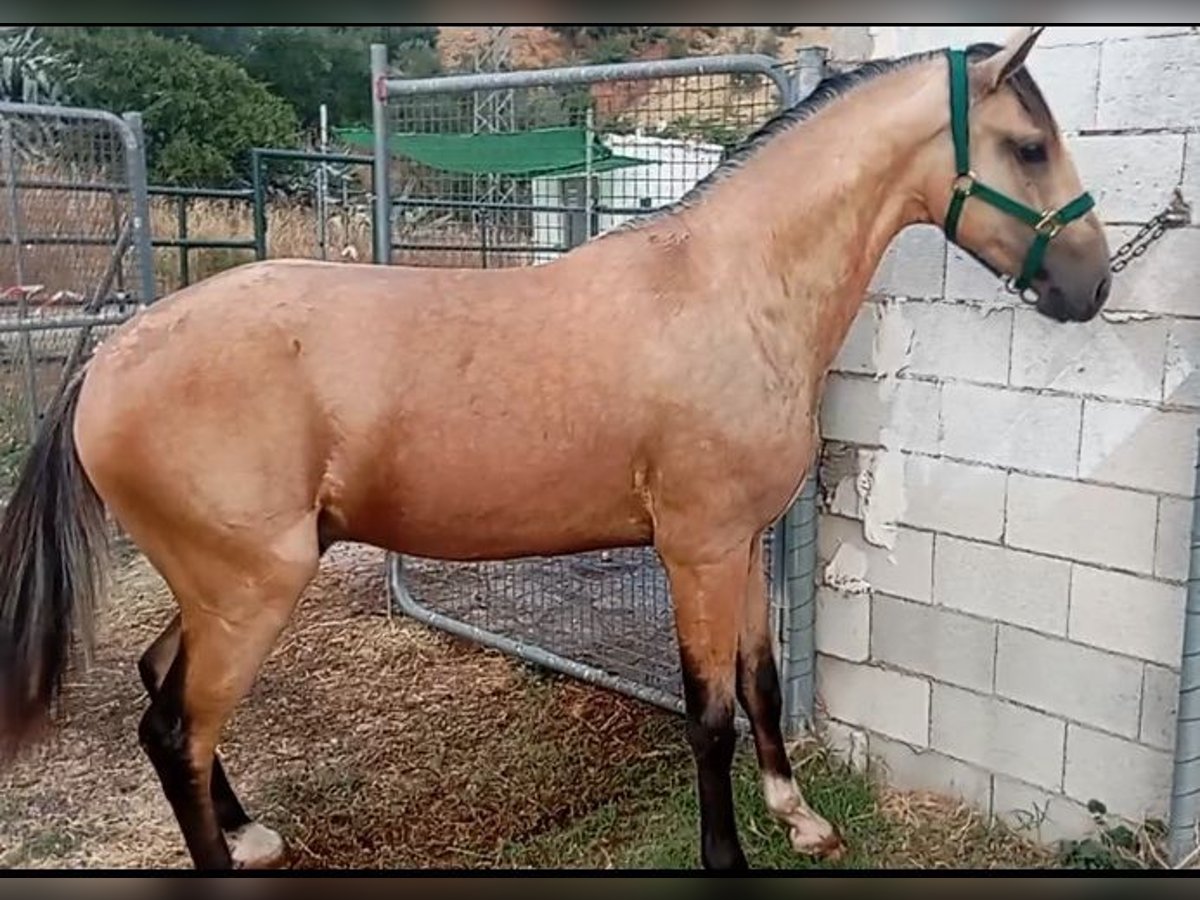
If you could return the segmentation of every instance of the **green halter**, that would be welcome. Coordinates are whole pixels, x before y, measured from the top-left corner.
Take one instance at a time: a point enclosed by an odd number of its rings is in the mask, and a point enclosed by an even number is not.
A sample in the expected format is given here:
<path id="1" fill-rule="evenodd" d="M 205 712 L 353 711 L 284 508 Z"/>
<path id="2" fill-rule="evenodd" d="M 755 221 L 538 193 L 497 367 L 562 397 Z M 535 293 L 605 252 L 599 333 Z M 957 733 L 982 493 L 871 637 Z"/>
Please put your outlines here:
<path id="1" fill-rule="evenodd" d="M 1041 266 L 1048 243 L 1066 225 L 1085 214 L 1095 204 L 1092 196 L 1086 191 L 1058 209 L 1039 212 L 980 182 L 970 167 L 968 113 L 969 100 L 966 52 L 950 48 L 947 52 L 950 70 L 951 126 L 955 153 L 956 177 L 945 223 L 945 232 L 949 240 L 956 243 L 956 233 L 965 201 L 970 196 L 974 196 L 1031 226 L 1036 233 L 1027 253 L 1021 273 L 1013 286 L 1018 293 L 1024 293 Z"/>

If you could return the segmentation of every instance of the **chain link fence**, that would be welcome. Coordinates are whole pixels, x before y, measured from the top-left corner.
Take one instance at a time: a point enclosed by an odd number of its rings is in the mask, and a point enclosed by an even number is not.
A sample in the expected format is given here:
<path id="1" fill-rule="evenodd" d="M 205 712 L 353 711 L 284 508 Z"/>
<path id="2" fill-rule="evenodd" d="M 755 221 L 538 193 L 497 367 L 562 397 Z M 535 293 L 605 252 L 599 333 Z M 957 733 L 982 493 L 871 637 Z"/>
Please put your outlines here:
<path id="1" fill-rule="evenodd" d="M 594 236 L 674 204 L 720 164 L 728 151 L 776 114 L 812 89 L 821 77 L 825 57 L 819 52 L 787 65 L 762 56 L 716 57 L 409 80 L 390 78 L 378 49 L 375 59 L 375 130 L 342 130 L 340 140 L 374 148 L 377 207 L 376 257 L 394 264 L 486 268 L 538 265 L 553 260 Z M 617 550 L 502 562 L 450 563 L 393 554 L 389 562 L 393 597 L 400 610 L 424 622 L 537 663 L 675 709 L 682 709 L 682 691 L 672 609 L 666 576 L 652 548 L 622 548 Z M 815 547 L 815 516 L 802 514 L 799 528 L 782 520 L 765 535 L 766 563 L 790 725 L 809 716 L 811 705 L 811 599 L 802 570 Z M 809 489 L 800 498 L 807 509 L 814 495 Z"/>
<path id="2" fill-rule="evenodd" d="M 4 194 L 0 206 L 0 315 L 0 495 L 8 496 L 19 465 L 45 411 L 74 368 L 106 333 L 154 296 L 153 266 L 150 254 L 143 146 L 139 116 L 132 114 L 123 118 L 98 110 L 0 103 L 0 182 Z"/>

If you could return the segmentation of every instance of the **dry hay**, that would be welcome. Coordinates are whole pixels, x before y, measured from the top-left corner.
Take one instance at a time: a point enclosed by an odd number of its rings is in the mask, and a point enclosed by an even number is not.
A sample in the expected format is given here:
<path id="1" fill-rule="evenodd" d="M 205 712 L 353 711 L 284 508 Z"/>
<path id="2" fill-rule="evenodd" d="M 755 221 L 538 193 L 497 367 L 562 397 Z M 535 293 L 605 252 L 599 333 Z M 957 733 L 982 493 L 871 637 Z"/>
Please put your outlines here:
<path id="1" fill-rule="evenodd" d="M 231 779 L 250 812 L 284 833 L 295 850 L 294 866 L 327 868 L 474 867 L 498 865 L 506 844 L 561 824 L 629 793 L 638 765 L 657 765 L 665 755 L 684 761 L 686 750 L 674 719 L 626 698 L 569 680 L 546 677 L 499 654 L 475 648 L 400 617 L 387 621 L 382 553 L 359 546 L 333 549 L 279 646 L 231 723 L 222 750 Z M 0 777 L 0 865 L 7 867 L 187 867 L 190 863 L 153 772 L 136 744 L 136 724 L 145 703 L 135 670 L 137 656 L 174 612 L 161 581 L 140 556 L 129 554 L 119 570 L 112 598 L 104 608 L 96 658 L 87 676 L 71 686 L 64 722 L 54 736 Z"/>
<path id="2" fill-rule="evenodd" d="M 878 808 L 882 816 L 895 827 L 890 830 L 890 839 L 879 865 L 891 869 L 1031 869 L 1055 867 L 1055 857 L 1051 848 L 1031 842 L 1028 837 L 994 822 L 989 824 L 988 819 L 982 812 L 963 801 L 930 792 L 916 791 L 905 792 L 883 788 Z"/>

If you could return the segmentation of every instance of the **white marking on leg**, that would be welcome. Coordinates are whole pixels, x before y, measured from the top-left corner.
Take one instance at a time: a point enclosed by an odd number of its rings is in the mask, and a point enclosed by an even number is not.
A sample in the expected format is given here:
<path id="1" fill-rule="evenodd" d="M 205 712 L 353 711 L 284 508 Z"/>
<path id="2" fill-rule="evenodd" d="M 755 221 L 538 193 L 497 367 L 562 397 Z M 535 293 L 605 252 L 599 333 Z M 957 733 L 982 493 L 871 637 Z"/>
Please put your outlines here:
<path id="1" fill-rule="evenodd" d="M 283 860 L 285 851 L 284 843 L 279 833 L 256 822 L 252 822 L 226 835 L 234 865 L 239 868 L 267 868 L 276 866 Z"/>
<path id="2" fill-rule="evenodd" d="M 841 841 L 832 825 L 810 808 L 793 780 L 773 773 L 763 775 L 763 791 L 766 804 L 772 814 L 788 826 L 790 839 L 794 850 L 799 853 L 814 854 L 836 858 L 841 845 Z"/>

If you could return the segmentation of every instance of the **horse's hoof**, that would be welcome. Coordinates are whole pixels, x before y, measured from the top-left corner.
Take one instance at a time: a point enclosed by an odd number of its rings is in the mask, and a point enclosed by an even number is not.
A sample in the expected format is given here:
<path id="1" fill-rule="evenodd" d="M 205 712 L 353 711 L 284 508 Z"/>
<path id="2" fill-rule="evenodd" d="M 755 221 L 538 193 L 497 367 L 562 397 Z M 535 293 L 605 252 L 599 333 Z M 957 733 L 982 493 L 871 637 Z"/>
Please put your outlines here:
<path id="1" fill-rule="evenodd" d="M 282 838 L 277 832 L 258 823 L 252 822 L 227 835 L 234 867 L 238 869 L 276 869 L 284 866 L 287 860 L 287 850 Z"/>
<path id="2" fill-rule="evenodd" d="M 837 827 L 831 825 L 831 831 L 816 842 L 811 841 L 811 836 L 802 834 L 798 828 L 792 828 L 790 832 L 791 841 L 794 851 L 800 854 L 811 856 L 819 860 L 827 862 L 835 862 L 841 859 L 846 853 L 846 846 Z"/>

